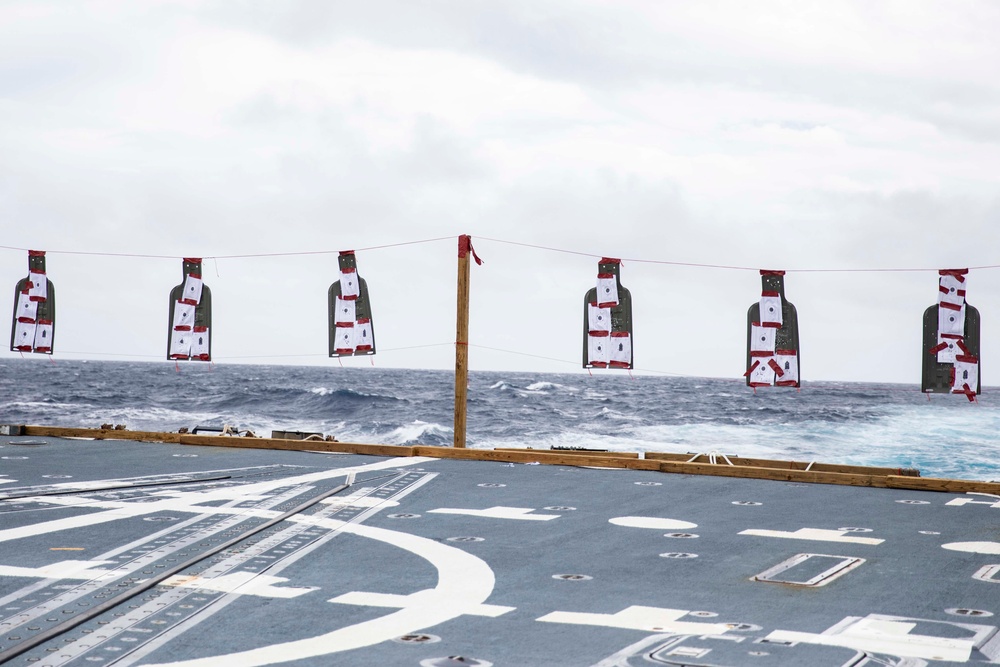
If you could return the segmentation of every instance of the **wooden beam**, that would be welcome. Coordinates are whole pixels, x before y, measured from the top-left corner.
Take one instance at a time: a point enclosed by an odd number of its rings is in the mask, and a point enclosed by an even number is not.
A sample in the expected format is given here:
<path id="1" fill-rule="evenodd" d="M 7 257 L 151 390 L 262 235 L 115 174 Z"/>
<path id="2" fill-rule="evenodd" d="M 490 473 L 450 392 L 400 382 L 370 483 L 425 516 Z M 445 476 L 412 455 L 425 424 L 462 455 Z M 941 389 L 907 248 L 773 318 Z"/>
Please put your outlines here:
<path id="1" fill-rule="evenodd" d="M 706 463 L 690 463 L 666 461 L 659 461 L 661 472 L 743 478 L 747 478 L 794 482 L 836 484 L 842 485 L 876 487 L 883 488 L 887 486 L 886 477 L 879 475 L 805 471 L 748 466 L 715 465 Z"/>
<path id="2" fill-rule="evenodd" d="M 457 448 L 466 448 L 467 415 L 468 365 L 470 274 L 470 263 L 471 237 L 462 234 L 458 240 L 457 308 L 455 348 L 455 377 L 454 436 L 453 445 Z"/>
<path id="3" fill-rule="evenodd" d="M 45 437 L 80 438 L 92 438 L 96 440 L 129 440 L 143 442 L 164 442 L 175 443 L 179 441 L 180 434 L 174 433 L 151 432 L 123 430 L 83 428 L 36 426 L 25 426 L 25 436 Z"/>
<path id="4" fill-rule="evenodd" d="M 179 442 L 183 445 L 229 447 L 234 448 L 267 449 L 290 451 L 303 451 L 356 454 L 387 457 L 406 457 L 413 456 L 413 447 L 340 442 L 317 440 L 300 440 L 236 437 L 217 435 L 182 435 Z"/>
<path id="5" fill-rule="evenodd" d="M 812 462 L 750 458 L 728 455 L 729 459 L 734 466 L 746 466 L 785 469 L 804 470 L 808 467 L 811 471 L 885 475 L 911 476 L 919 477 L 919 471 L 905 468 L 897 468 L 847 465 Z M 648 459 L 669 461 L 686 462 L 695 457 L 695 454 L 689 454 L 654 452 L 647 452 L 644 456 Z M 708 455 L 700 454 L 694 462 L 708 463 Z M 718 465 L 727 465 L 721 457 L 717 456 Z"/>
<path id="6" fill-rule="evenodd" d="M 638 459 L 640 455 L 636 452 L 594 451 L 578 450 L 561 450 L 543 449 L 521 448 L 495 448 L 494 451 L 501 451 L 524 452 L 539 453 L 548 455 L 552 454 L 570 456 L 604 457 L 619 458 L 631 458 Z"/>
<path id="7" fill-rule="evenodd" d="M 493 450 L 419 446 L 402 446 L 311 440 L 295 440 L 99 429 L 34 426 L 24 426 L 25 436 L 161 442 L 195 446 L 214 446 L 236 448 L 341 453 L 388 457 L 423 456 L 441 458 L 603 468 L 622 468 L 680 474 L 701 475 L 809 483 L 817 483 L 955 493 L 982 493 L 1000 496 L 1000 482 L 927 478 L 885 473 L 898 469 L 815 464 L 807 471 L 803 462 L 732 458 L 734 465 L 685 462 L 692 456 L 672 453 L 647 453 L 642 460 L 634 453 L 563 451 L 506 448 Z"/>
<path id="8" fill-rule="evenodd" d="M 960 480 L 933 478 L 918 478 L 894 476 L 887 476 L 887 484 L 890 488 L 957 493 L 985 493 L 999 496 L 996 501 L 1000 502 L 1000 482 L 991 482 L 971 480 Z"/>
<path id="9" fill-rule="evenodd" d="M 592 457 L 573 455 L 566 455 L 560 452 L 547 452 L 539 450 L 506 450 L 458 449 L 443 447 L 415 446 L 415 455 L 439 458 L 497 461 L 521 463 L 536 463 L 550 465 L 579 466 L 659 470 L 659 462 L 641 460 L 636 458 Z"/>

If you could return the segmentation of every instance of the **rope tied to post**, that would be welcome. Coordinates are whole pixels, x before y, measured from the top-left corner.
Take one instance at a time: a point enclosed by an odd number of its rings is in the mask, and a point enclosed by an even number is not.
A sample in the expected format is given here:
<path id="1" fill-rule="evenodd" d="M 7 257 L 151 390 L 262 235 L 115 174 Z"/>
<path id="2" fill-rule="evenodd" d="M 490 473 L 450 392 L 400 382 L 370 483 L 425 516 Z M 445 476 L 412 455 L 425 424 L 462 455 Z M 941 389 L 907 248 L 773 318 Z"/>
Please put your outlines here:
<path id="1" fill-rule="evenodd" d="M 728 456 L 716 450 L 705 453 L 698 453 L 688 460 L 687 463 L 692 463 L 702 457 L 706 457 L 711 465 L 721 464 L 720 459 L 730 466 L 735 466 L 728 457 Z"/>
<path id="2" fill-rule="evenodd" d="M 483 261 L 477 254 L 472 244 L 470 235 L 459 235 L 459 258 L 465 258 L 470 252 L 477 265 L 482 265 Z"/>

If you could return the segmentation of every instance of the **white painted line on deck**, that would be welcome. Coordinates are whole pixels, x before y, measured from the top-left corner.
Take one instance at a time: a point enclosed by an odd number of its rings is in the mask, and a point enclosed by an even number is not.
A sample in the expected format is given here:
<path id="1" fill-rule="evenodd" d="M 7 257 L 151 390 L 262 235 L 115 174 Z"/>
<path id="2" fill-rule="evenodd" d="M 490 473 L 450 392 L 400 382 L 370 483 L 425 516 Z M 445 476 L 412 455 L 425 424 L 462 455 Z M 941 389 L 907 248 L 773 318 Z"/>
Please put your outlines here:
<path id="1" fill-rule="evenodd" d="M 742 531 L 738 535 L 743 535 L 790 539 L 795 539 L 843 543 L 871 545 L 878 545 L 883 543 L 884 539 L 873 538 L 851 537 L 847 535 L 849 531 L 808 528 L 802 528 L 793 532 L 757 529 L 750 529 Z"/>
<path id="2" fill-rule="evenodd" d="M 378 471 L 422 464 L 436 459 L 421 457 L 400 457 L 370 464 L 281 478 L 239 486 L 229 486 L 181 494 L 154 502 L 140 503 L 110 502 L 97 502 L 87 499 L 69 499 L 54 497 L 39 497 L 32 500 L 58 505 L 82 505 L 86 507 L 113 507 L 105 511 L 86 514 L 0 530 L 0 542 L 9 541 L 68 530 L 93 526 L 118 520 L 137 517 L 164 511 L 184 511 L 202 514 L 223 513 L 223 509 L 199 504 L 220 501 L 233 500 L 268 492 L 279 488 L 344 477 L 352 473 Z M 267 516 L 263 513 L 255 515 L 249 510 L 248 515 Z M 226 509 L 224 513 L 234 513 L 234 510 Z M 236 509 L 237 514 L 246 510 Z"/>
<path id="3" fill-rule="evenodd" d="M 683 530 L 696 528 L 697 524 L 685 521 L 666 518 L 652 517 L 624 516 L 610 519 L 609 523 L 619 526 L 637 528 L 663 530 Z"/>
<path id="4" fill-rule="evenodd" d="M 388 594 L 353 591 L 328 600 L 330 603 L 391 608 L 400 609 L 423 604 L 426 598 L 435 594 L 433 589 L 427 589 L 407 595 Z M 466 611 L 468 615 L 482 616 L 494 618 L 500 616 L 516 609 L 515 607 L 482 604 L 477 609 Z"/>
<path id="5" fill-rule="evenodd" d="M 558 623 L 630 629 L 648 632 L 671 632 L 681 634 L 706 635 L 715 635 L 722 634 L 731 629 L 728 624 L 680 621 L 689 611 L 676 609 L 640 606 L 631 606 L 614 614 L 608 614 L 556 611 L 541 617 L 537 621 L 551 623 Z"/>
<path id="6" fill-rule="evenodd" d="M 947 550 L 972 553 L 996 555 L 1000 554 L 1000 543 L 996 542 L 987 542 L 958 542 L 945 544 L 941 547 Z"/>
<path id="7" fill-rule="evenodd" d="M 461 515 L 489 518 L 516 520 L 545 521 L 558 518 L 562 515 L 546 514 L 530 514 L 535 510 L 531 508 L 522 508 L 498 506 L 482 510 L 451 508 L 441 508 L 428 511 L 431 513 Z"/>
<path id="8" fill-rule="evenodd" d="M 321 522 L 324 527 L 376 540 L 408 551 L 430 562 L 438 571 L 438 582 L 436 588 L 423 591 L 415 604 L 385 616 L 344 627 L 314 637 L 233 653 L 198 659 L 159 664 L 161 667 L 215 667 L 226 666 L 255 667 L 318 657 L 369 646 L 446 622 L 462 615 L 477 613 L 493 591 L 495 579 L 492 569 L 481 559 L 461 550 L 430 539 L 394 531 L 330 519 Z"/>
<path id="9" fill-rule="evenodd" d="M 946 506 L 983 505 L 996 509 L 1000 509 L 1000 499 L 989 494 L 969 494 L 972 495 L 979 495 L 994 498 L 994 500 L 986 501 L 976 500 L 972 498 L 962 497 L 954 499 L 946 503 Z"/>
<path id="10" fill-rule="evenodd" d="M 46 579 L 72 579 L 89 580 L 103 574 L 107 574 L 110 570 L 100 569 L 100 566 L 114 562 L 102 560 L 98 561 L 66 560 L 35 568 L 12 566 L 0 566 L 0 576 L 41 578 Z"/>
<path id="11" fill-rule="evenodd" d="M 939 661 L 968 662 L 975 642 L 968 640 L 909 634 L 916 627 L 916 623 L 864 618 L 860 618 L 845 627 L 835 626 L 840 631 L 835 634 L 818 634 L 778 630 L 766 636 L 769 641 L 796 642 L 849 648 L 854 650 Z"/>
<path id="12" fill-rule="evenodd" d="M 973 578 L 982 581 L 996 583 L 1000 583 L 1000 564 L 992 564 L 981 567 L 976 573 L 974 573 Z"/>
<path id="13" fill-rule="evenodd" d="M 238 571 L 216 577 L 208 577 L 176 575 L 165 580 L 161 585 L 184 588 L 205 590 L 225 593 L 282 599 L 291 599 L 319 589 L 316 587 L 306 587 L 278 586 L 277 584 L 288 582 L 287 578 L 277 577 L 245 571 Z"/>
<path id="14" fill-rule="evenodd" d="M 374 497 L 356 497 L 348 496 L 346 497 L 333 497 L 322 500 L 321 504 L 331 505 L 343 508 L 351 507 L 360 508 L 370 508 L 374 507 L 387 508 L 400 506 L 398 502 Z M 372 489 L 365 489 L 364 491 L 370 493 Z"/>

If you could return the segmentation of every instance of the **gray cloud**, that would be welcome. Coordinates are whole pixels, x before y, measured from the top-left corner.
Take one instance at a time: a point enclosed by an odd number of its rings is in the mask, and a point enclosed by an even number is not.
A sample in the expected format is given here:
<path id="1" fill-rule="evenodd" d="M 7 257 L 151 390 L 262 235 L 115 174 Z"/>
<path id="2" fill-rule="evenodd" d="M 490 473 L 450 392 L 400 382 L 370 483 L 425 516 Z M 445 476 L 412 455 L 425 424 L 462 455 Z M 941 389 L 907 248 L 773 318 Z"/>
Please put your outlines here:
<path id="1" fill-rule="evenodd" d="M 288 3 L 18 4 L 0 7 L 0 206 L 7 245 L 178 256 L 336 250 L 471 233 L 488 264 L 473 271 L 473 333 L 481 345 L 526 351 L 528 333 L 510 330 L 511 304 L 532 333 L 531 352 L 557 362 L 479 351 L 472 362 L 487 367 L 564 370 L 579 357 L 581 300 L 594 279 L 597 258 L 490 242 L 489 237 L 580 252 L 663 261 L 792 269 L 961 266 L 997 263 L 1000 200 L 995 149 L 1000 88 L 989 68 L 998 55 L 990 28 L 997 11 L 983 2 L 944 11 L 919 3 L 905 15 L 866 5 L 782 4 L 747 10 L 735 4 L 425 3 L 331 3 L 302 0 Z M 800 309 L 809 378 L 913 381 L 920 313 L 935 298 L 933 272 L 789 274 L 788 294 Z M 761 287 L 757 273 L 627 261 L 622 277 L 636 301 L 640 364 L 646 370 L 736 377 L 742 372 L 744 314 Z M 295 345 L 325 361 L 325 290 L 336 277 L 334 255 L 221 261 L 206 265 L 216 297 L 219 358 L 274 352 L 285 331 L 273 309 L 286 307 L 302 320 Z M 131 333 L 126 353 L 161 355 L 166 294 L 179 278 L 179 261 L 52 256 L 50 266 L 61 293 L 61 339 L 71 352 L 104 351 L 108 327 Z M 442 342 L 442 349 L 384 356 L 386 365 L 448 367 L 453 336 L 454 240 L 361 253 L 358 265 L 372 288 L 380 343 L 387 348 Z M 93 276 L 113 272 L 130 307 L 110 314 L 93 310 Z M 1000 306 L 1000 271 L 975 273 L 969 298 L 989 318 Z M 24 273 L 24 257 L 5 251 L 0 279 L 11 285 Z M 845 320 L 870 327 L 845 348 Z M 697 336 L 677 324 L 685 316 L 700 323 Z M 1000 354 L 986 339 L 984 357 Z"/>
<path id="2" fill-rule="evenodd" d="M 1000 11 L 986 2 L 958 9 L 947 21 L 909 24 L 906 13 L 864 3 L 848 3 L 842 25 L 823 26 L 827 17 L 806 5 L 757 5 L 752 9 L 728 2 L 700 3 L 701 8 L 714 8 L 718 31 L 693 24 L 685 8 L 651 3 L 602 4 L 514 2 L 472 3 L 450 0 L 414 4 L 393 2 L 331 3 L 320 0 L 299 0 L 278 5 L 262 2 L 219 3 L 206 13 L 213 21 L 238 24 L 298 47 L 315 48 L 349 38 L 368 40 L 395 48 L 447 50 L 492 59 L 519 73 L 578 84 L 612 93 L 649 85 L 697 85 L 798 97 L 849 109 L 865 109 L 917 119 L 970 140 L 996 142 L 1000 137 L 1000 85 L 987 73 L 1000 54 L 989 25 L 998 25 Z M 829 41 L 829 50 L 818 55 L 810 48 L 799 53 L 781 44 L 798 30 L 816 32 Z M 871 56 L 880 52 L 889 56 L 885 61 Z M 910 15 L 922 16 L 916 6 Z"/>

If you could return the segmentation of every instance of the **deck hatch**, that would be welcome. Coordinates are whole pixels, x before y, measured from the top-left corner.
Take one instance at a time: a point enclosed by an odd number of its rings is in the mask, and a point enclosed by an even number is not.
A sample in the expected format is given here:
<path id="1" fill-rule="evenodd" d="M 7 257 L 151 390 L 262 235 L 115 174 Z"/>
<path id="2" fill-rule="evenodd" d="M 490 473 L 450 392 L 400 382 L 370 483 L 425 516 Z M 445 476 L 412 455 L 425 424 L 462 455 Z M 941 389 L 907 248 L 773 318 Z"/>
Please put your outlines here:
<path id="1" fill-rule="evenodd" d="M 819 554 L 805 553 L 798 554 L 755 576 L 753 580 L 762 582 L 779 583 L 810 587 L 816 587 L 825 585 L 865 562 L 864 558 Z"/>

